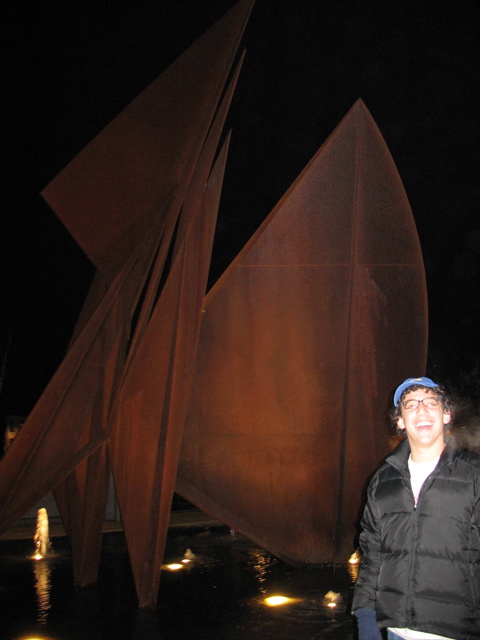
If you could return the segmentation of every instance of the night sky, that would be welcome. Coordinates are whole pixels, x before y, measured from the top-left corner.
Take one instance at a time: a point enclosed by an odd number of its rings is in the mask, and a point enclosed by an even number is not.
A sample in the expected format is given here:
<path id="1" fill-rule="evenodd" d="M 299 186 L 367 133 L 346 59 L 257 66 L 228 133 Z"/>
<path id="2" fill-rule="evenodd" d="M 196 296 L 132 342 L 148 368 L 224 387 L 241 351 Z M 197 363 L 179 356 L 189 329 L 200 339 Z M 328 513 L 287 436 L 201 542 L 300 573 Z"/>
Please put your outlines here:
<path id="1" fill-rule="evenodd" d="M 429 375 L 457 389 L 479 397 L 480 235 L 478 165 L 478 105 L 475 96 L 480 83 L 477 39 L 479 2 L 411 0 L 257 0 L 241 45 L 248 50 L 227 123 L 233 133 L 214 247 L 211 283 L 220 275 L 358 98 L 365 102 L 384 137 L 404 183 L 418 229 L 426 267 L 430 312 Z M 1 228 L 2 281 L 0 355 L 6 354 L 0 420 L 7 414 L 27 415 L 61 361 L 93 273 L 93 267 L 38 194 L 106 124 L 233 5 L 233 0 L 130 1 L 121 2 L 44 3 L 17 10 L 3 23 L 5 112 L 2 124 L 5 168 Z"/>

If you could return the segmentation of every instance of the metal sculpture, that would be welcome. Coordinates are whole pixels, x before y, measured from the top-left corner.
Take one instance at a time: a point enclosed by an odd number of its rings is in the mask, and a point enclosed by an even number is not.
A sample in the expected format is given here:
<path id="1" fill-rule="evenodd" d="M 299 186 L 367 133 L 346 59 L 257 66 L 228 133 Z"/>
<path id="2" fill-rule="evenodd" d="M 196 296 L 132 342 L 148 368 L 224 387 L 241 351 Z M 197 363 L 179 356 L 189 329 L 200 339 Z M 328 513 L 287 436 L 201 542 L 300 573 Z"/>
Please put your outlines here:
<path id="1" fill-rule="evenodd" d="M 241 64 L 224 89 L 254 0 L 242 0 L 99 134 L 42 193 L 98 269 L 66 357 L 0 465 L 0 530 L 7 529 L 52 488 L 72 543 L 75 578 L 81 586 L 96 580 L 108 481 L 112 470 L 141 609 L 155 606 L 173 489 L 278 556 L 294 564 L 342 560 L 350 550 L 362 484 L 388 449 L 388 435 L 382 424 L 382 401 L 400 378 L 425 367 L 427 328 L 426 290 L 421 254 L 412 215 L 399 176 L 381 135 L 361 100 L 354 106 L 205 299 L 205 290 L 228 143 L 216 154 Z"/>
<path id="2" fill-rule="evenodd" d="M 364 104 L 358 101 L 210 292 L 206 299 L 192 391 L 176 486 L 179 493 L 279 557 L 294 564 L 344 560 L 353 551 L 354 525 L 360 505 L 362 485 L 390 448 L 383 414 L 388 393 L 409 370 L 424 371 L 427 339 L 427 311 L 425 279 L 419 241 L 404 189 L 384 140 Z"/>
<path id="3" fill-rule="evenodd" d="M 99 270 L 74 339 L 62 364 L 27 420 L 11 451 L 0 464 L 0 522 L 4 531 L 43 496 L 68 476 L 67 484 L 56 489 L 59 506 L 72 540 L 76 578 L 83 585 L 95 578 L 108 467 L 104 445 L 118 416 L 114 409 L 121 382 L 125 380 L 152 318 L 167 255 L 182 207 L 175 252 L 181 255 L 186 269 L 198 264 L 198 255 L 183 255 L 185 242 L 200 213 L 210 220 L 219 200 L 219 168 L 213 173 L 214 196 L 203 193 L 237 77 L 237 72 L 219 110 L 218 105 L 254 1 L 242 0 L 232 9 L 131 104 L 44 190 L 43 195 Z M 141 576 L 137 582 L 141 607 L 154 607 L 158 585 L 143 587 L 139 585 L 152 581 Z M 208 265 L 208 246 L 203 242 L 202 264 Z M 183 368 L 193 368 L 194 351 L 189 351 L 190 364 L 184 360 Z M 137 540 L 130 552 L 135 561 L 137 546 L 145 543 Z M 176 312 L 186 314 L 185 306 L 177 301 Z M 143 535 L 152 541 L 151 527 L 146 527 Z M 135 577 L 151 570 L 134 568 Z M 171 364 L 166 363 L 166 375 L 172 377 Z M 156 477 L 156 468 L 149 468 L 149 477 Z M 165 517 L 156 527 L 168 527 Z M 135 520 L 126 510 L 125 520 Z M 159 539 L 165 534 L 156 532 L 152 536 Z M 121 485 L 121 472 L 117 470 L 117 479 Z M 114 447 L 113 456 L 118 458 L 118 449 Z M 200 320 L 201 303 L 196 312 Z M 187 396 L 182 400 L 186 411 Z M 161 420 L 156 423 L 160 434 Z"/>

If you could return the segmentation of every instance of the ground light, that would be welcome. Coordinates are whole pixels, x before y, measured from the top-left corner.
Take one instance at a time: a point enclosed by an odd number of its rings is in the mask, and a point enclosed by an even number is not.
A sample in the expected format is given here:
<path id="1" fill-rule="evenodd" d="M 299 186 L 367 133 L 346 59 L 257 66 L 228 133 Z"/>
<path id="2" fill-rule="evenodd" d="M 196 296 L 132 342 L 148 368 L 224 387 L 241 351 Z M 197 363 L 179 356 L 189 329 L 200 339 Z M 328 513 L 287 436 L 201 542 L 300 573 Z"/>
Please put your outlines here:
<path id="1" fill-rule="evenodd" d="M 323 599 L 324 604 L 327 608 L 332 609 L 336 608 L 340 604 L 342 603 L 342 598 L 340 593 L 330 591 L 326 593 Z"/>
<path id="2" fill-rule="evenodd" d="M 177 571 L 183 568 L 190 563 L 197 557 L 192 553 L 190 549 L 186 549 L 183 559 L 179 562 L 172 563 L 164 565 L 162 565 L 162 569 L 165 569 L 171 571 Z"/>
<path id="3" fill-rule="evenodd" d="M 295 599 L 283 596 L 278 595 L 276 596 L 271 596 L 264 599 L 263 602 L 266 605 L 272 607 L 284 605 L 295 601 Z"/>

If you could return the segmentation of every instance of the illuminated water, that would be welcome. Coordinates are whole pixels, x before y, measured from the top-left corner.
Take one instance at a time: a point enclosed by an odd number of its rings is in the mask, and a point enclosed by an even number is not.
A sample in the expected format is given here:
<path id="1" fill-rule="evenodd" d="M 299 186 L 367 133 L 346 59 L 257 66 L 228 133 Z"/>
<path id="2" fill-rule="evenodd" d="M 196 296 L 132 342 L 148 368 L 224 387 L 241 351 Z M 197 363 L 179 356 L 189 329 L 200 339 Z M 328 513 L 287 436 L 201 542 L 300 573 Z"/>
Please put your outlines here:
<path id="1" fill-rule="evenodd" d="M 150 613 L 138 613 L 135 593 L 123 533 L 105 533 L 98 584 L 84 590 L 73 587 L 69 542 L 66 538 L 55 538 L 53 556 L 39 561 L 32 560 L 32 542 L 27 540 L 0 542 L 0 639 L 5 640 L 39 638 L 59 640 L 243 640 L 254 638 L 277 640 L 352 640 L 353 634 L 349 610 L 354 579 L 349 568 L 328 566 L 303 569 L 293 569 L 240 536 L 232 535 L 226 527 L 170 529 L 165 562 L 182 564 L 182 569 L 163 572 L 157 611 Z M 263 605 L 265 596 L 286 595 L 294 600 L 278 608 Z M 328 592 L 333 592 L 336 608 L 327 606 L 333 597 Z"/>
<path id="2" fill-rule="evenodd" d="M 51 552 L 51 545 L 49 535 L 49 523 L 48 514 L 46 508 L 38 508 L 36 530 L 34 538 L 35 552 L 35 559 L 45 558 Z"/>

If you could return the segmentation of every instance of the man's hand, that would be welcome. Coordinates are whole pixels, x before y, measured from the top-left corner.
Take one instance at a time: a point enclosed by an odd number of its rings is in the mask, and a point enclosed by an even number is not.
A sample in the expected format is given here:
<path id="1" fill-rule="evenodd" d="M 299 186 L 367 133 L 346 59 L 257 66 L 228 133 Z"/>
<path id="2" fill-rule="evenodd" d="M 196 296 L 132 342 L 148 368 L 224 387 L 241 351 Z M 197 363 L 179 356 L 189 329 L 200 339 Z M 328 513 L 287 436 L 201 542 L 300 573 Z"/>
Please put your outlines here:
<path id="1" fill-rule="evenodd" d="M 354 612 L 358 622 L 359 640 L 382 640 L 382 636 L 376 621 L 376 613 L 373 609 L 365 608 L 361 608 Z"/>

